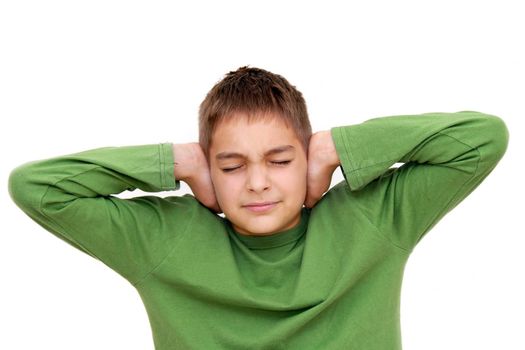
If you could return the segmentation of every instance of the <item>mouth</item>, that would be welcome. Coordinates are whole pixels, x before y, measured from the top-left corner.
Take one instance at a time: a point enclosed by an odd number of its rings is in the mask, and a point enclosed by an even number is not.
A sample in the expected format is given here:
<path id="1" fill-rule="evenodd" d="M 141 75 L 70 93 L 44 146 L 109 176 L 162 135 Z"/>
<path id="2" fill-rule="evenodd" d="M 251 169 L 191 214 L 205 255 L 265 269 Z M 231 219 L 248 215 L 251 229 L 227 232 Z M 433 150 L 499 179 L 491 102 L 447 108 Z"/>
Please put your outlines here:
<path id="1" fill-rule="evenodd" d="M 279 202 L 260 202 L 256 203 L 250 203 L 242 207 L 245 208 L 253 212 L 259 213 L 266 212 L 274 208 Z"/>

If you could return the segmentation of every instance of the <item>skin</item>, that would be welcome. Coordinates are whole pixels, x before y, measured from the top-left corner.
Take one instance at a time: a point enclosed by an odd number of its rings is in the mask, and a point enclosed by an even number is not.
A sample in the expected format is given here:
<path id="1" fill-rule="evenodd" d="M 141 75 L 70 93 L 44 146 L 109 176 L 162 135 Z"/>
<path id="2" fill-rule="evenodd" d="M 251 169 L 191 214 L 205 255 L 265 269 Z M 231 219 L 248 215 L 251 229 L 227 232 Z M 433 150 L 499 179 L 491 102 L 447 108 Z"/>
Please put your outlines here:
<path id="1" fill-rule="evenodd" d="M 300 213 L 302 206 L 313 207 L 329 188 L 333 171 L 340 165 L 330 131 L 322 131 L 313 134 L 309 142 L 308 157 L 294 132 L 281 121 L 270 115 L 264 119 L 248 123 L 247 118 L 239 114 L 218 125 L 212 137 L 209 163 L 198 143 L 174 144 L 175 170 L 175 177 L 187 183 L 198 200 L 204 205 L 218 213 L 222 211 L 239 234 L 261 236 L 274 234 L 296 226 L 300 220 Z M 268 210 L 256 212 L 247 208 L 248 203 L 273 202 Z"/>

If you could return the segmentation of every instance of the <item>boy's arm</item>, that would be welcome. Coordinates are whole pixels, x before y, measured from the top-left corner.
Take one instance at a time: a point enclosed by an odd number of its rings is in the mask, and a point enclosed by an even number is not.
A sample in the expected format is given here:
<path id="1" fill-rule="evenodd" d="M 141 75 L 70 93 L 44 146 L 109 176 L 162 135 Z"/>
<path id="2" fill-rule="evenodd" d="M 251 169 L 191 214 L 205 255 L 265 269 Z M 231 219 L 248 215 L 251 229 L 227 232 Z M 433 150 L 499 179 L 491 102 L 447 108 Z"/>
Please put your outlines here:
<path id="1" fill-rule="evenodd" d="M 503 120 L 495 116 L 472 111 L 453 113 L 427 113 L 419 115 L 401 115 L 370 119 L 360 124 L 332 128 L 331 132 L 348 190 L 348 200 L 355 200 L 380 233 L 396 245 L 410 251 L 421 239 L 444 215 L 455 207 L 477 187 L 495 167 L 506 151 L 509 137 L 509 132 Z M 389 168 L 397 162 L 406 163 L 398 168 Z"/>
<path id="2" fill-rule="evenodd" d="M 154 196 L 145 196 L 128 199 L 121 199 L 112 195 L 128 190 L 140 189 L 149 192 L 154 192 L 178 189 L 180 184 L 174 173 L 173 145 L 169 143 L 147 145 L 98 148 L 78 153 L 25 163 L 11 171 L 8 187 L 10 195 L 16 204 L 29 216 L 44 228 L 78 249 L 98 259 L 134 284 L 147 275 L 169 252 L 185 229 L 193 214 L 197 203 L 192 196 L 172 197 L 168 200 Z"/>

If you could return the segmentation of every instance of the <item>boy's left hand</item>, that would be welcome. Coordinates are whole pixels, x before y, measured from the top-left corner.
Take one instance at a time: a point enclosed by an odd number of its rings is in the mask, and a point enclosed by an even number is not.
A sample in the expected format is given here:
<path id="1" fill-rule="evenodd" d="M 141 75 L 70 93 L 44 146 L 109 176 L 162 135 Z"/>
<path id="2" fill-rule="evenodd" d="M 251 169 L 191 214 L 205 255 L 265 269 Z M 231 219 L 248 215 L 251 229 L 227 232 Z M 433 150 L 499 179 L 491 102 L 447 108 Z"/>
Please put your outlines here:
<path id="1" fill-rule="evenodd" d="M 307 176 L 307 191 L 305 203 L 306 207 L 311 208 L 321 199 L 324 194 L 330 187 L 332 175 L 335 170 L 340 164 L 339 158 L 332 138 L 330 130 L 313 133 L 309 142 Z"/>

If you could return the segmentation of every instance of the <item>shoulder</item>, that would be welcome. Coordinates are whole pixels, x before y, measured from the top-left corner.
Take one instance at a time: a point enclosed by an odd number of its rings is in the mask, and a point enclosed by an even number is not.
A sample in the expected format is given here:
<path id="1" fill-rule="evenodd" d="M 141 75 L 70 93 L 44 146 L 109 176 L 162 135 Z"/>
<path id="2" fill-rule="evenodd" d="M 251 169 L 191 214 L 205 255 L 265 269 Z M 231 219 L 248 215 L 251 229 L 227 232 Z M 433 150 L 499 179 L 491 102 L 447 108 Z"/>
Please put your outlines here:
<path id="1" fill-rule="evenodd" d="M 159 204 L 165 208 L 167 212 L 168 212 L 175 217 L 177 217 L 179 221 L 189 221 L 190 225 L 197 226 L 195 225 L 214 226 L 218 225 L 221 226 L 225 225 L 224 220 L 221 216 L 211 210 L 196 199 L 194 195 L 190 194 L 186 194 L 182 196 L 170 196 L 160 199 Z"/>
<path id="2" fill-rule="evenodd" d="M 204 222 L 217 221 L 221 221 L 222 218 L 197 200 L 192 194 L 185 194 L 181 196 L 171 196 L 163 197 L 151 195 L 134 197 L 128 200 L 130 204 L 149 208 L 149 211 L 155 212 L 158 218 L 168 223 L 174 222 L 178 225 L 195 221 Z"/>

